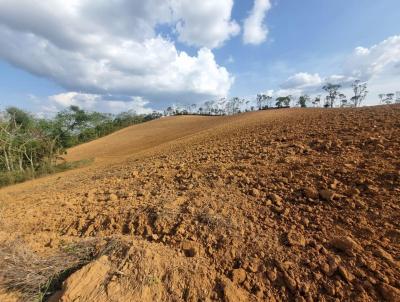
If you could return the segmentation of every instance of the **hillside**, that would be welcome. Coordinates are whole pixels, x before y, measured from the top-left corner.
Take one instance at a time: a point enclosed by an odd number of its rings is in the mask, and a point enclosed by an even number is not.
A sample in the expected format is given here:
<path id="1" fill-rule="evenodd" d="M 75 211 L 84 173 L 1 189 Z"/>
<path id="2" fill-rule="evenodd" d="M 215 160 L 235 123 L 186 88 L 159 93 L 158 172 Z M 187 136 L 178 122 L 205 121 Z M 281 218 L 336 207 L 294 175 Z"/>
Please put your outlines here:
<path id="1" fill-rule="evenodd" d="M 224 117 L 188 116 L 181 116 L 177 117 L 168 117 L 133 126 L 128 127 L 112 134 L 94 141 L 69 149 L 66 158 L 69 161 L 73 161 L 94 158 L 98 161 L 104 160 L 117 159 L 129 155 L 135 154 L 141 151 L 162 145 L 164 143 L 170 142 L 201 131 L 215 127 L 223 123 L 228 118 Z"/>
<path id="2" fill-rule="evenodd" d="M 169 117 L 130 127 L 98 140 L 72 148 L 66 158 L 71 161 L 89 158 L 97 159 L 91 166 L 0 189 L 0 301 L 32 300 L 39 281 L 56 272 L 67 271 L 60 279 L 68 278 L 49 301 L 344 301 L 400 301 L 400 105 L 351 109 L 289 109 L 255 112 L 229 117 Z M 57 290 L 51 286 L 45 291 L 53 293 Z"/>

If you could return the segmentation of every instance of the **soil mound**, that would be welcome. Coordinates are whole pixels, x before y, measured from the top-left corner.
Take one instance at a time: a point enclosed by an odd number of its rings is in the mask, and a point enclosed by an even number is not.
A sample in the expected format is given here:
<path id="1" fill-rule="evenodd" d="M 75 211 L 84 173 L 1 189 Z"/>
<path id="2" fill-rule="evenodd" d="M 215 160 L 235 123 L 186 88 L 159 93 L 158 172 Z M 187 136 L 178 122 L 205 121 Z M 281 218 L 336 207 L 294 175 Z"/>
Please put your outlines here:
<path id="1" fill-rule="evenodd" d="M 152 243 L 136 240 L 131 242 L 119 243 L 119 248 L 109 255 L 104 255 L 75 272 L 63 283 L 62 290 L 54 295 L 50 300 L 67 302 L 71 301 L 141 301 L 145 302 L 160 301 L 205 301 L 213 297 L 215 288 L 218 283 L 216 272 L 206 258 L 189 259 L 184 254 L 172 250 L 159 243 Z M 233 290 L 239 290 L 233 287 Z"/>

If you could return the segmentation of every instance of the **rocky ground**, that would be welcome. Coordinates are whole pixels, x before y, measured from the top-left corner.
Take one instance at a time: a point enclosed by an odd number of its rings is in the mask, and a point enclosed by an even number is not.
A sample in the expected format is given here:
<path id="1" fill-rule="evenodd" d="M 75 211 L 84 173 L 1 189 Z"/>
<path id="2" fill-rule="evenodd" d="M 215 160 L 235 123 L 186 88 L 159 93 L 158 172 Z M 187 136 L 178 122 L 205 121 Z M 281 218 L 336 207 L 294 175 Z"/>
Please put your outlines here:
<path id="1" fill-rule="evenodd" d="M 400 301 L 400 105 L 353 109 L 297 109 L 257 112 L 227 118 L 211 127 L 198 129 L 189 135 L 172 140 L 114 161 L 97 163 L 90 167 L 0 190 L 0 247 L 23 246 L 39 259 L 53 258 L 67 247 L 88 242 L 91 248 L 91 257 L 80 270 L 65 273 L 63 287 L 51 296 L 52 301 Z M 0 301 L 29 299 L 22 288 L 16 288 L 9 279 L 10 261 L 12 250 L 8 249 L 0 263 Z M 169 118 L 175 121 L 182 117 Z"/>

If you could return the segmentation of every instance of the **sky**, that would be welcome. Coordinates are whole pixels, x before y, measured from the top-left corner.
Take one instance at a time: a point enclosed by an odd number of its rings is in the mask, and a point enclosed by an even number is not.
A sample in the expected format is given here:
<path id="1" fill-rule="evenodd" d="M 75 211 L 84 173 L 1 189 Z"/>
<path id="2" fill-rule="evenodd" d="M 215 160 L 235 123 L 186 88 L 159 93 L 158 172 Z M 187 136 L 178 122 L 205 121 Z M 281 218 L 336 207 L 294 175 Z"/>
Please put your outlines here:
<path id="1" fill-rule="evenodd" d="M 320 87 L 329 82 L 340 83 L 345 94 L 351 97 L 350 84 L 357 79 L 367 82 L 369 92 L 364 105 L 378 104 L 378 94 L 400 91 L 400 1 L 396 0 L 184 0 L 45 0 L 0 0 L 0 109 L 10 106 L 16 106 L 43 116 L 51 115 L 70 105 L 77 105 L 85 109 L 115 113 L 132 109 L 142 113 L 160 110 L 174 104 L 190 104 L 236 96 L 252 100 L 260 92 L 275 97 L 289 95 L 298 96 L 305 94 L 312 96 L 324 94 Z"/>

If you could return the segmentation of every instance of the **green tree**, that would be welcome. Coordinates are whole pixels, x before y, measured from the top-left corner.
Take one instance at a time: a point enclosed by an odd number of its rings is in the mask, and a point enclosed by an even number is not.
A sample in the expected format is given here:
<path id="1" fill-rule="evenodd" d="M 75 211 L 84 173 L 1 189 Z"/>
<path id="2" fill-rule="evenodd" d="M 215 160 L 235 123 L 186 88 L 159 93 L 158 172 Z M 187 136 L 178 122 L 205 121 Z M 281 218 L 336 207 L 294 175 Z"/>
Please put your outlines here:
<path id="1" fill-rule="evenodd" d="M 307 95 L 302 95 L 301 97 L 300 95 L 298 102 L 299 106 L 303 108 L 307 107 L 307 103 L 310 99 L 311 98 Z"/>
<path id="2" fill-rule="evenodd" d="M 348 105 L 348 101 L 346 95 L 345 96 L 342 92 L 338 97 L 340 101 L 341 107 L 346 107 Z"/>
<path id="3" fill-rule="evenodd" d="M 335 84 L 329 83 L 325 85 L 321 88 L 324 90 L 328 93 L 327 99 L 329 107 L 333 108 L 334 105 L 337 98 L 340 93 L 339 90 L 341 87 L 341 85 L 339 84 Z"/>
<path id="4" fill-rule="evenodd" d="M 368 93 L 367 88 L 367 83 L 361 83 L 361 81 L 359 80 L 355 80 L 352 85 L 353 93 L 354 91 L 354 96 L 350 99 L 354 107 L 356 107 L 360 106 L 362 102 L 366 97 Z"/>
<path id="5" fill-rule="evenodd" d="M 277 97 L 276 100 L 276 106 L 279 108 L 283 108 L 281 107 L 287 106 L 285 107 L 289 106 L 292 98 L 289 94 L 289 96 L 281 97 Z"/>
<path id="6" fill-rule="evenodd" d="M 319 107 L 321 102 L 321 97 L 320 95 L 316 97 L 315 97 L 313 101 L 312 102 L 313 106 L 315 107 Z"/>
<path id="7" fill-rule="evenodd" d="M 395 94 L 393 93 L 387 93 L 385 94 L 379 94 L 380 102 L 383 104 L 389 104 L 393 103 L 393 101 Z"/>
<path id="8" fill-rule="evenodd" d="M 19 126 L 23 129 L 27 129 L 32 126 L 33 121 L 33 117 L 28 113 L 23 110 L 20 109 L 15 107 L 7 107 L 6 112 L 9 116 L 10 121 L 9 119 L 10 124 L 14 126 L 14 127 Z"/>
<path id="9" fill-rule="evenodd" d="M 261 110 L 263 106 L 264 97 L 265 96 L 261 94 L 257 94 L 256 99 L 257 106 L 259 110 Z"/>
<path id="10" fill-rule="evenodd" d="M 270 106 L 272 105 L 271 103 L 272 97 L 265 94 L 258 94 L 256 97 L 256 102 L 259 110 L 266 108 L 272 107 Z"/>

